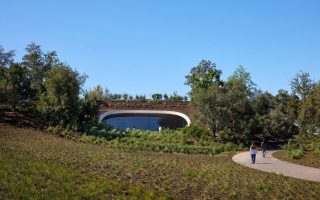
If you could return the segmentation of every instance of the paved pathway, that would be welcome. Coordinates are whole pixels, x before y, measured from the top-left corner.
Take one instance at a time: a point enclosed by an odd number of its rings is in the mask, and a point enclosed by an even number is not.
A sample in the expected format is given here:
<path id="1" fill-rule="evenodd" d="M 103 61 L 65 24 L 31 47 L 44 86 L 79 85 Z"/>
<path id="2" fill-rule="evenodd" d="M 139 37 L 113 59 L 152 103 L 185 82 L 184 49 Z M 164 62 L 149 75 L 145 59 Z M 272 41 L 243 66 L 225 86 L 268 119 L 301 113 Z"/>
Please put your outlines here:
<path id="1" fill-rule="evenodd" d="M 235 155 L 232 159 L 235 162 L 242 165 L 252 168 L 267 172 L 273 172 L 278 174 L 282 174 L 285 176 L 308 180 L 318 182 L 320 182 L 320 169 L 311 167 L 308 167 L 296 164 L 291 163 L 274 158 L 272 154 L 277 151 L 268 151 L 267 154 L 266 159 L 262 157 L 261 152 L 258 153 L 255 164 L 251 164 L 251 158 L 249 154 L 249 152 L 243 152 Z"/>

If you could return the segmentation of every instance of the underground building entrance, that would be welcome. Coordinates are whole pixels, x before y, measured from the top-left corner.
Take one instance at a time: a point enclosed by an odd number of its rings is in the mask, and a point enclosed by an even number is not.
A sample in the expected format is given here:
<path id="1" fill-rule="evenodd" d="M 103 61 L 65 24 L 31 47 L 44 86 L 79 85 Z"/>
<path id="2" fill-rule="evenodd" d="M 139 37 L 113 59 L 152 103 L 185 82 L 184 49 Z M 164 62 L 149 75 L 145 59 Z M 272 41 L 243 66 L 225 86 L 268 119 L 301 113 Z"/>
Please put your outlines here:
<path id="1" fill-rule="evenodd" d="M 153 131 L 158 131 L 160 126 L 162 130 L 163 129 L 173 129 L 173 130 L 187 126 L 189 126 L 191 122 L 189 117 L 183 113 L 172 111 L 165 111 L 143 110 L 124 110 L 120 111 L 114 111 L 102 113 L 99 118 L 100 122 L 104 123 L 111 127 L 119 130 L 132 129 L 148 130 Z"/>

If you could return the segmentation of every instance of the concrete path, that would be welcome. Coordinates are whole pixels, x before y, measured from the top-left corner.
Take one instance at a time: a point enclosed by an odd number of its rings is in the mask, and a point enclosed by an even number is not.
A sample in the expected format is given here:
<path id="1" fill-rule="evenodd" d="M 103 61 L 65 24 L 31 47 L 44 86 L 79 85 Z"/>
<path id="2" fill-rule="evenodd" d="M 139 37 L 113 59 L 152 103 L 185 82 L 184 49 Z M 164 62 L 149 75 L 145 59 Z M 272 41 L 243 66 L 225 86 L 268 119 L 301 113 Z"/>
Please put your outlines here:
<path id="1" fill-rule="evenodd" d="M 243 152 L 235 155 L 232 159 L 235 162 L 242 165 L 259 170 L 267 172 L 272 172 L 286 176 L 301 179 L 313 181 L 318 182 L 320 182 L 320 169 L 311 167 L 308 167 L 296 164 L 291 163 L 274 158 L 272 154 L 277 151 L 267 151 L 267 155 L 265 159 L 262 156 L 262 152 L 260 151 L 257 156 L 255 164 L 251 164 L 251 158 L 249 152 Z"/>

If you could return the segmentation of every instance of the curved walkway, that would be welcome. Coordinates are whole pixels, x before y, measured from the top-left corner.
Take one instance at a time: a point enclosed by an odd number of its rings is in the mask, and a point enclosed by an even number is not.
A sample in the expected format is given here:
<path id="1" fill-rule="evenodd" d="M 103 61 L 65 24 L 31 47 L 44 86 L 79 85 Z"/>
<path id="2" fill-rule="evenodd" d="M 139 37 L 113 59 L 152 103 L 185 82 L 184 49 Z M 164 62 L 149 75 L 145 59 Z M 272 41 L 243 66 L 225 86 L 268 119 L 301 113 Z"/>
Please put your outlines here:
<path id="1" fill-rule="evenodd" d="M 318 182 L 320 182 L 320 169 L 311 167 L 304 166 L 296 164 L 291 163 L 274 158 L 272 154 L 277 151 L 267 151 L 267 155 L 266 158 L 262 158 L 261 152 L 258 153 L 255 164 L 251 164 L 251 158 L 249 152 L 243 152 L 235 155 L 232 159 L 235 162 L 242 165 L 259 170 L 267 172 L 272 172 L 286 176 L 301 179 Z"/>

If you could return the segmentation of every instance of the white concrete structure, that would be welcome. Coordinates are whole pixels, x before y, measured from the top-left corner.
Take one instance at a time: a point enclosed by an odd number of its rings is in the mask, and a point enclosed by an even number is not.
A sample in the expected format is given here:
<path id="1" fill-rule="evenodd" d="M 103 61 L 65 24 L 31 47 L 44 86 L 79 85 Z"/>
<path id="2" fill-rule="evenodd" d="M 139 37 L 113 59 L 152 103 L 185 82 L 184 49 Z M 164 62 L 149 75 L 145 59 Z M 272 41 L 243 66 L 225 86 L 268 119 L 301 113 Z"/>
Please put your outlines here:
<path id="1" fill-rule="evenodd" d="M 99 120 L 101 123 L 103 119 L 109 116 L 113 115 L 130 114 L 145 114 L 150 115 L 155 114 L 172 115 L 178 116 L 186 120 L 187 124 L 187 126 L 190 126 L 191 122 L 190 118 L 186 115 L 180 112 L 172 111 L 153 110 L 152 110 L 120 110 L 116 111 L 111 111 L 105 112 L 101 114 L 100 115 Z"/>

